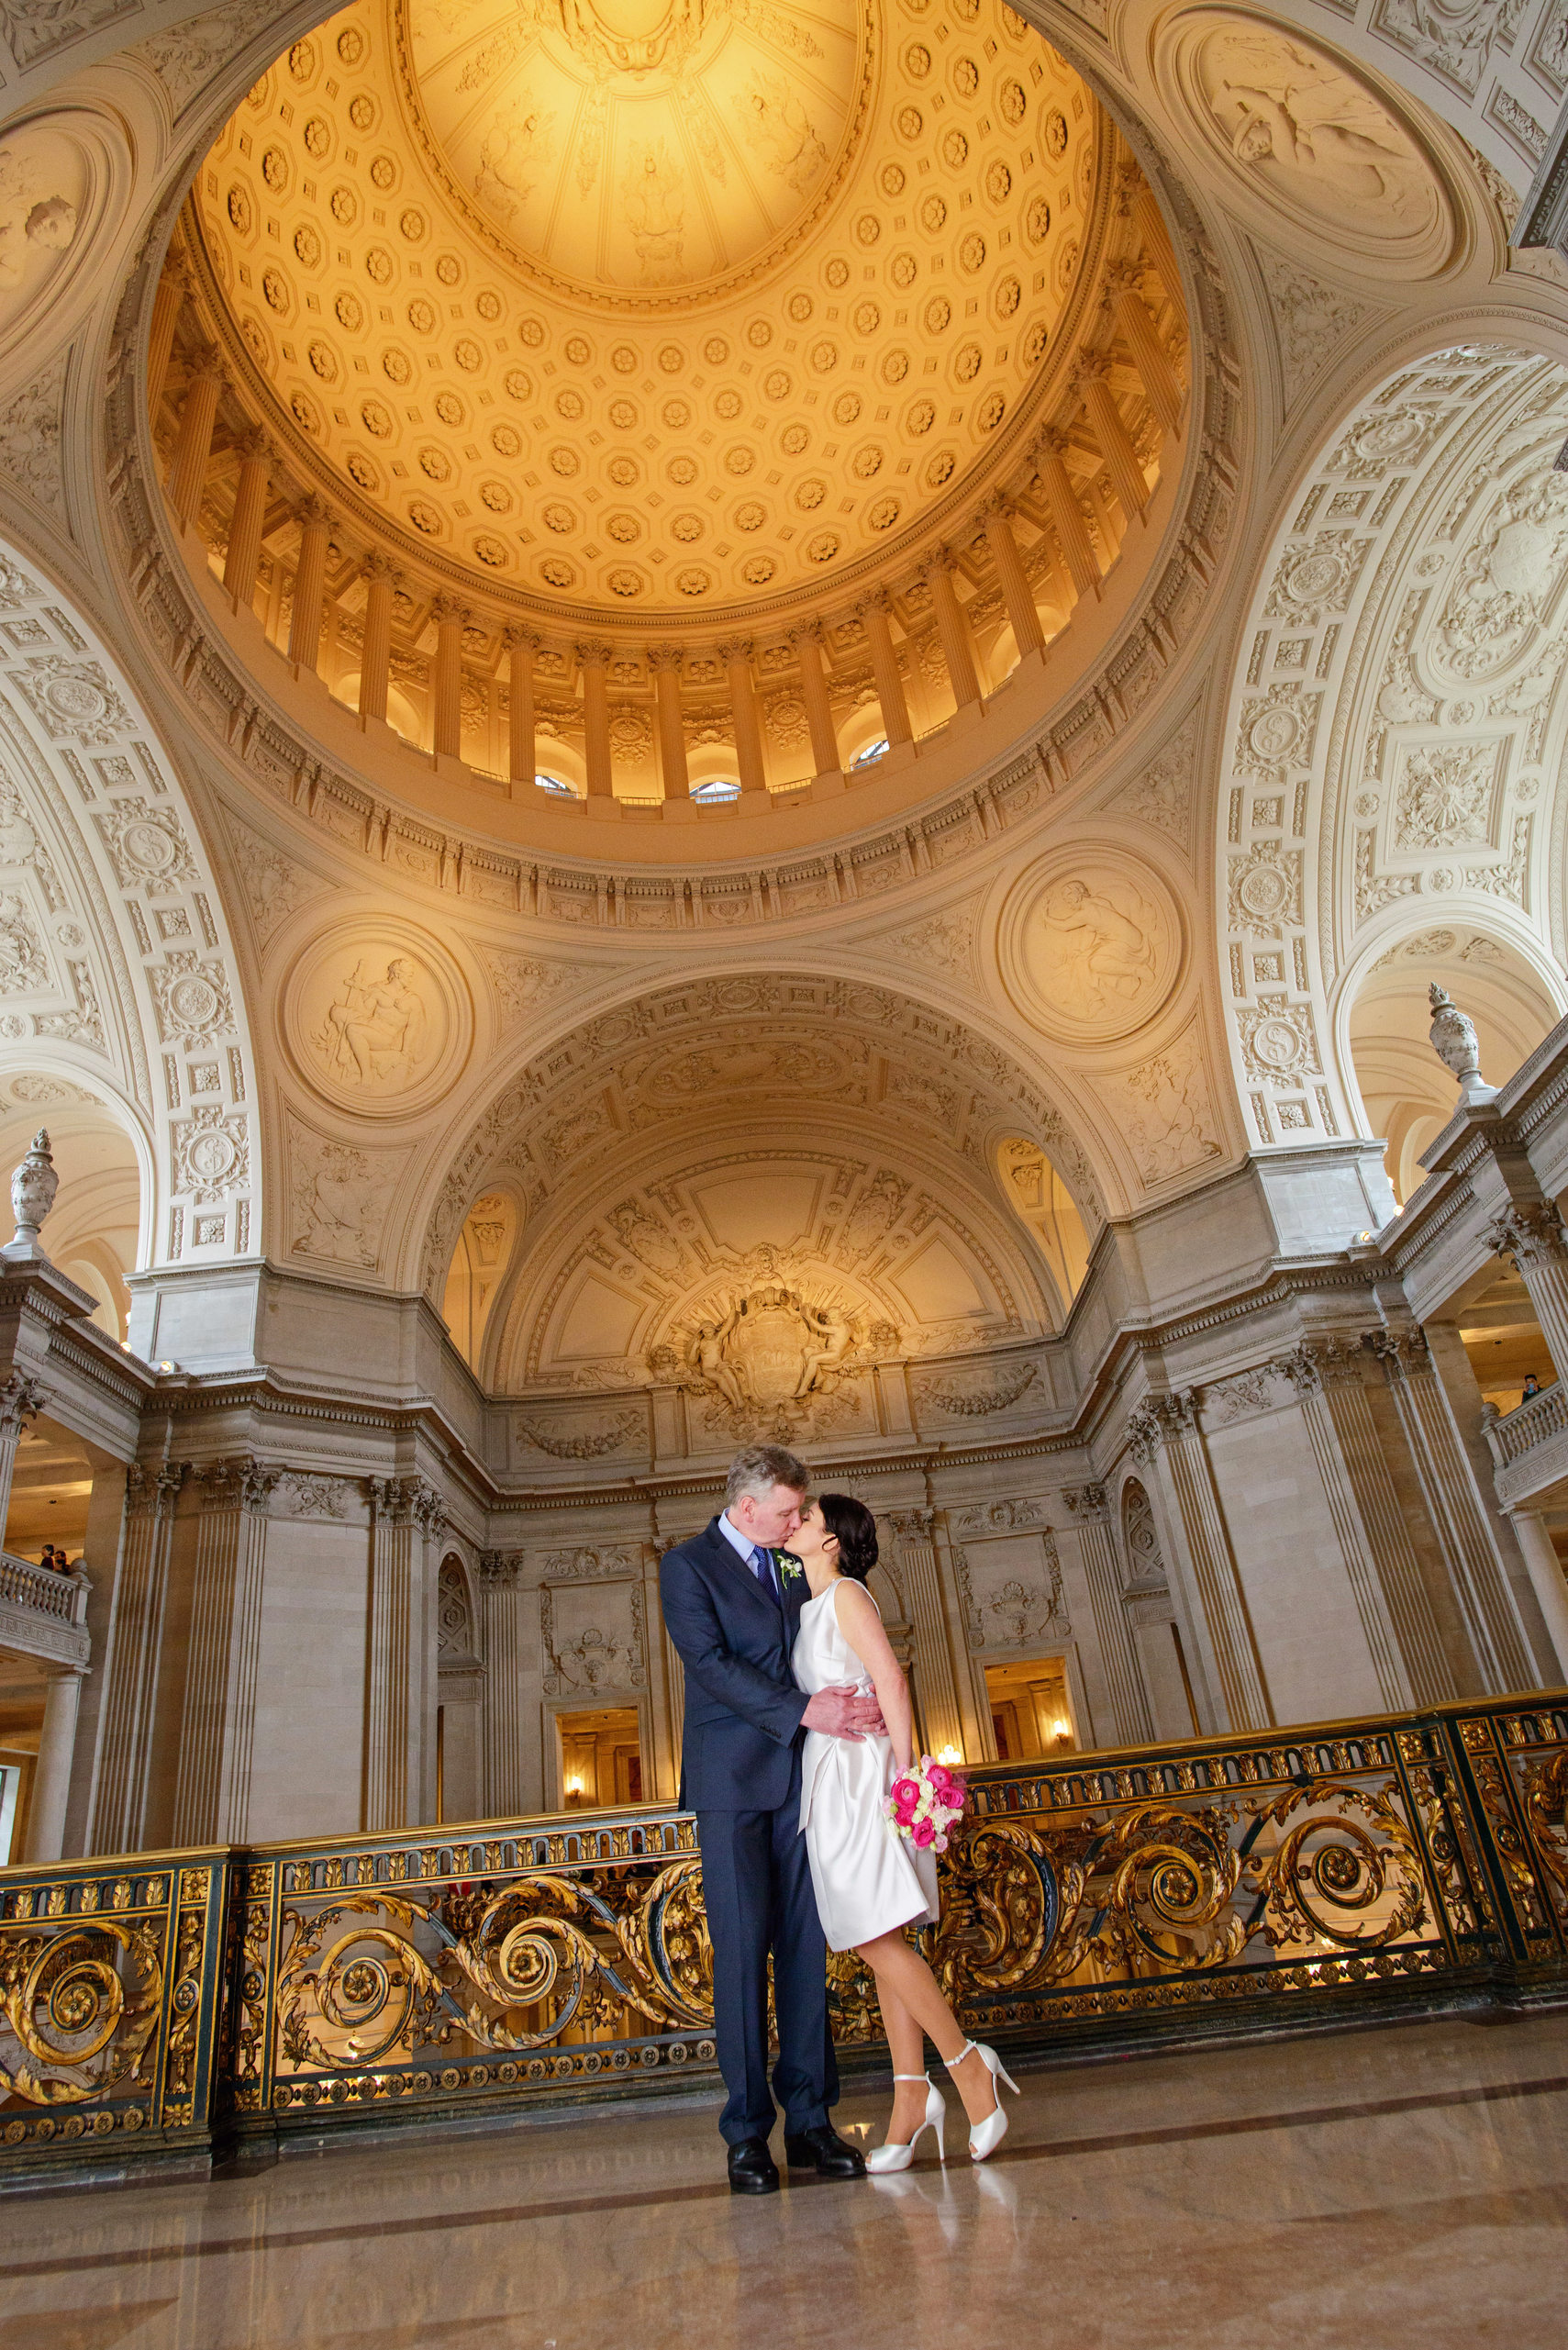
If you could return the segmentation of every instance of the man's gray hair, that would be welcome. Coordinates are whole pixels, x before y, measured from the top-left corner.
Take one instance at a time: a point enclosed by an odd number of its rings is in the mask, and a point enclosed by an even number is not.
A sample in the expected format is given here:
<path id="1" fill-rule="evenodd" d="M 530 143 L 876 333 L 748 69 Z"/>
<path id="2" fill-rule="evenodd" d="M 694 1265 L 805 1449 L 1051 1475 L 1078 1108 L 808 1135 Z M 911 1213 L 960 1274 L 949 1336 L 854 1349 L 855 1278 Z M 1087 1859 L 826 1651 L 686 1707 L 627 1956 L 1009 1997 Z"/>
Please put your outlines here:
<path id="1" fill-rule="evenodd" d="M 810 1484 L 809 1473 L 800 1460 L 787 1449 L 774 1444 L 746 1448 L 733 1458 L 727 1477 L 726 1508 L 732 1506 L 746 1495 L 760 1502 L 767 1498 L 775 1486 L 782 1485 L 804 1495 Z"/>

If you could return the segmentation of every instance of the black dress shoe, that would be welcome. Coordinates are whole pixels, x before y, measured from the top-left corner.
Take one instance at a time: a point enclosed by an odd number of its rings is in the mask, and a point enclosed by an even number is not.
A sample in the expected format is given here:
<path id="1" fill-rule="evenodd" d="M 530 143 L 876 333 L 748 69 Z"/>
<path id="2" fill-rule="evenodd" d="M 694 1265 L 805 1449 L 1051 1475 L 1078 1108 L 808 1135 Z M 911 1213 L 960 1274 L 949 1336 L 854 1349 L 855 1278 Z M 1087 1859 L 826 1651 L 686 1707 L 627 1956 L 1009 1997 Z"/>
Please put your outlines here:
<path id="1" fill-rule="evenodd" d="M 753 2137 L 729 2146 L 728 2159 L 728 2181 L 732 2192 L 761 2195 L 780 2191 L 780 2177 L 764 2139 Z"/>
<path id="2" fill-rule="evenodd" d="M 797 2133 L 785 2134 L 785 2160 L 791 2168 L 813 2168 L 821 2176 L 833 2178 L 856 2178 L 865 2177 L 865 2160 L 862 2153 L 837 2135 L 830 2126 L 826 2124 Z"/>

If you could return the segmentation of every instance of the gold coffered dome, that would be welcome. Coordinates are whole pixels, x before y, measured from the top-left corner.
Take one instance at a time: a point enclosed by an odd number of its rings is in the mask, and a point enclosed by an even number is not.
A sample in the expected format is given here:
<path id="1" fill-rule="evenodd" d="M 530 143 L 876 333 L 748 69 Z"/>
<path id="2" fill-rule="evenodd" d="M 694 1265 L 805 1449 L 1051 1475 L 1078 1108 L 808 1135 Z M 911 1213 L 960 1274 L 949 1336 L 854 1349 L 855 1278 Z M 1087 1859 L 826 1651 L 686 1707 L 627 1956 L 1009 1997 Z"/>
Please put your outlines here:
<path id="1" fill-rule="evenodd" d="M 197 220 L 217 286 L 256 372 L 257 407 L 327 492 L 401 547 L 549 618 L 666 627 L 676 614 L 706 627 L 883 575 L 972 515 L 978 493 L 1017 459 L 1052 356 L 1084 239 L 1096 178 L 1096 109 L 1077 78 L 1020 16 L 989 0 L 361 0 L 290 51 L 248 95 L 197 177 Z"/>
<path id="2" fill-rule="evenodd" d="M 809 9 L 744 0 L 505 0 L 500 6 L 413 6 L 406 13 L 399 59 L 411 124 L 433 172 L 493 249 L 566 292 L 606 297 L 645 314 L 664 291 L 683 308 L 691 294 L 763 269 L 807 230 L 840 186 L 868 112 L 876 56 L 877 12 L 857 0 L 821 0 Z"/>

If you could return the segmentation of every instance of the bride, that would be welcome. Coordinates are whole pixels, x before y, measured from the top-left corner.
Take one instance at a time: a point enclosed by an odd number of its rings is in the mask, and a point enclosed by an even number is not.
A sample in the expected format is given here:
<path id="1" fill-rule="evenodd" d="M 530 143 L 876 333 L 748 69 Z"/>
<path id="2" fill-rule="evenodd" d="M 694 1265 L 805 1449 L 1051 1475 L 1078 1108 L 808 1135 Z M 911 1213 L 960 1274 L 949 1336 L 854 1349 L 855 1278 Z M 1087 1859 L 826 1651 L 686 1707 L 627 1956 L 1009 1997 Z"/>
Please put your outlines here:
<path id="1" fill-rule="evenodd" d="M 807 1731 L 804 1755 L 801 1820 L 818 1910 L 829 1949 L 854 1949 L 873 1969 L 894 2066 L 895 2098 L 887 2140 L 865 2158 L 868 2173 L 906 2169 L 926 2126 L 934 2127 L 942 2160 L 945 2102 L 924 2071 L 924 2035 L 929 2034 L 952 2077 L 969 2117 L 971 2158 L 984 2162 L 1006 2133 L 996 2080 L 1018 2091 L 992 2048 L 965 2039 L 926 1961 L 904 1936 L 905 1925 L 935 1922 L 939 1914 L 936 1855 L 894 1835 L 883 1810 L 888 1788 L 913 1760 L 911 1698 L 865 1581 L 879 1554 L 872 1511 L 852 1497 L 826 1492 L 809 1507 L 786 1554 L 800 1561 L 812 1596 L 801 1607 L 791 1664 L 795 1682 L 808 1693 L 854 1681 L 863 1692 L 873 1689 L 890 1734 L 854 1742 Z"/>

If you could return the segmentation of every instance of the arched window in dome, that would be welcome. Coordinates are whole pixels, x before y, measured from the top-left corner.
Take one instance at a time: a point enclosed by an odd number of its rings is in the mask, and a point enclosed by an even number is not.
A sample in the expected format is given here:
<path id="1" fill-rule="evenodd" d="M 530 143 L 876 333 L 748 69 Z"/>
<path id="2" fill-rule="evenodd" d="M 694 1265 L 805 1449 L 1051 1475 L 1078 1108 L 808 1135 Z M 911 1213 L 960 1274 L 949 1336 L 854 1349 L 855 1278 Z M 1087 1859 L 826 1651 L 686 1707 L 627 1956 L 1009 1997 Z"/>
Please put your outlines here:
<path id="1" fill-rule="evenodd" d="M 741 787 L 739 781 L 731 777 L 719 776 L 694 785 L 690 794 L 692 800 L 701 805 L 720 805 L 734 802 L 740 798 Z"/>
<path id="2" fill-rule="evenodd" d="M 878 735 L 858 751 L 851 760 L 851 772 L 860 770 L 882 759 L 890 748 L 886 735 Z"/>
<path id="3" fill-rule="evenodd" d="M 998 1175 L 1006 1201 L 1033 1234 L 1046 1261 L 1064 1320 L 1086 1272 L 1089 1251 L 1088 1236 L 1080 1210 L 1051 1159 L 1039 1145 L 1022 1137 L 1006 1137 L 995 1154 Z"/>
<path id="4" fill-rule="evenodd" d="M 559 775 L 550 772 L 537 772 L 533 780 L 537 788 L 558 796 L 577 797 L 578 794 L 571 783 Z"/>

